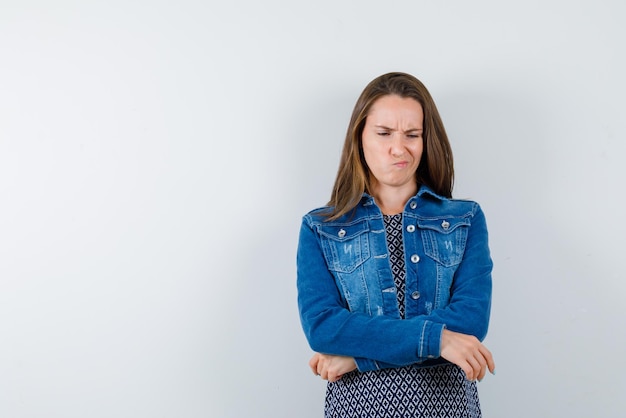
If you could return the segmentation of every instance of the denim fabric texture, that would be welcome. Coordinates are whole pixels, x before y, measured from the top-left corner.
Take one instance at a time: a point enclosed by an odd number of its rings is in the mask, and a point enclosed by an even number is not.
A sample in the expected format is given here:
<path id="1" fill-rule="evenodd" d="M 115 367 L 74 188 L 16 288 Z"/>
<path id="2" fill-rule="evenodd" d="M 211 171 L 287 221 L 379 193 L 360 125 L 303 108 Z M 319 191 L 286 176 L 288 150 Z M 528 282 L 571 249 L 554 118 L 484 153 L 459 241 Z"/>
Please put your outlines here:
<path id="1" fill-rule="evenodd" d="M 425 186 L 421 186 L 417 194 L 408 201 L 403 212 L 403 243 L 405 255 L 406 277 L 405 319 L 401 319 L 396 298 L 396 291 L 386 241 L 383 215 L 371 196 L 364 194 L 359 205 L 351 212 L 334 221 L 327 221 L 323 215 L 329 208 L 321 208 L 311 211 L 303 217 L 297 254 L 297 276 L 298 304 L 302 326 L 311 348 L 316 352 L 354 357 L 360 371 L 415 365 L 423 367 L 446 362 L 440 356 L 441 335 L 444 328 L 457 332 L 473 335 L 482 341 L 487 333 L 491 302 L 491 274 L 492 268 L 485 217 L 477 202 L 441 197 Z"/>

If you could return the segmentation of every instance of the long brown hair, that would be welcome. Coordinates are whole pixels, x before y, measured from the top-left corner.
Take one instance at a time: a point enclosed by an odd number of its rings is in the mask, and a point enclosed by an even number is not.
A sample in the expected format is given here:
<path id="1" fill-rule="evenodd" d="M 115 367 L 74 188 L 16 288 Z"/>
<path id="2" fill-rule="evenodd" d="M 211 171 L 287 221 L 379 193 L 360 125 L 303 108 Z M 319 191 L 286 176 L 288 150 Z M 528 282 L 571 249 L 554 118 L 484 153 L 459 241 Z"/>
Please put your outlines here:
<path id="1" fill-rule="evenodd" d="M 330 200 L 328 204 L 331 208 L 327 215 L 328 220 L 336 219 L 352 210 L 359 202 L 364 192 L 370 193 L 370 171 L 366 163 L 362 149 L 362 134 L 368 113 L 374 102 L 383 96 L 396 95 L 405 98 L 413 98 L 421 104 L 424 114 L 424 130 L 423 134 L 424 150 L 416 174 L 417 184 L 425 184 L 438 194 L 447 197 L 451 197 L 454 178 L 453 159 L 450 144 L 437 108 L 428 90 L 417 78 L 409 74 L 397 72 L 393 72 L 379 76 L 367 85 L 356 102 L 348 127 L 338 171 Z"/>

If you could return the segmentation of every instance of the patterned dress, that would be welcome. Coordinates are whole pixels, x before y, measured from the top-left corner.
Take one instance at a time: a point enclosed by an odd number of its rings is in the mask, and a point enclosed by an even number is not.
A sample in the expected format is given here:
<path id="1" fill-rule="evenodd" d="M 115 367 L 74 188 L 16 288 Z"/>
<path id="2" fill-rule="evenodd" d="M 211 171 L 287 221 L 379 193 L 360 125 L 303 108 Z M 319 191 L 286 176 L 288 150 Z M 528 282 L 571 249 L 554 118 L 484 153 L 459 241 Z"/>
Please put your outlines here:
<path id="1" fill-rule="evenodd" d="M 345 375 L 337 382 L 328 382 L 325 403 L 325 418 L 402 418 L 406 417 L 479 418 L 481 414 L 476 383 L 468 381 L 460 368 L 451 364 L 423 368 L 408 366 L 400 368 L 364 372 L 354 371 Z M 404 318 L 405 276 L 404 251 L 402 241 L 402 214 L 384 217 L 390 260 L 392 267 L 401 317 Z"/>

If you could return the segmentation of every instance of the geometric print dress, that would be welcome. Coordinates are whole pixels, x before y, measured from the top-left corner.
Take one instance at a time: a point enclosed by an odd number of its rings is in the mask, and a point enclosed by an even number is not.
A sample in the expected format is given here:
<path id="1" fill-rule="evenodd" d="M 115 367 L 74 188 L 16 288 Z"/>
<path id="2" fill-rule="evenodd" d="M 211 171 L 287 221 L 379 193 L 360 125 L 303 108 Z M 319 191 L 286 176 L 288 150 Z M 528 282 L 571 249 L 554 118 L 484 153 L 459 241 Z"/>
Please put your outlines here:
<path id="1" fill-rule="evenodd" d="M 325 418 L 406 418 L 410 417 L 449 418 L 480 418 L 481 414 L 476 383 L 467 380 L 464 373 L 458 366 L 451 364 L 417 368 L 413 366 L 364 372 L 355 371 L 345 374 L 336 382 L 328 382 L 325 401 Z M 401 317 L 404 318 L 405 278 L 404 252 L 402 241 L 402 214 L 384 216 L 388 249 L 396 288 Z"/>

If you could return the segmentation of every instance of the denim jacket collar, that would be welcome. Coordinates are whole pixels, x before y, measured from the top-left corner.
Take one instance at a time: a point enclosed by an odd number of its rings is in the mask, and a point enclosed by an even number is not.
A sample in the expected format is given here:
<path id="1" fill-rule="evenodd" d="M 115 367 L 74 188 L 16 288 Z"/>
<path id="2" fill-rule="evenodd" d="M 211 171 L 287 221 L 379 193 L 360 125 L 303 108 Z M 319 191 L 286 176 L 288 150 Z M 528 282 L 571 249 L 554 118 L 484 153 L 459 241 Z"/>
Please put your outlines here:
<path id="1" fill-rule="evenodd" d="M 414 199 L 419 198 L 426 194 L 437 199 L 442 201 L 445 200 L 449 200 L 449 199 L 434 192 L 431 188 L 424 184 L 421 184 L 416 194 L 409 199 L 409 202 Z M 364 192 L 361 201 L 364 206 L 368 206 L 376 203 L 374 197 L 369 194 Z"/>

